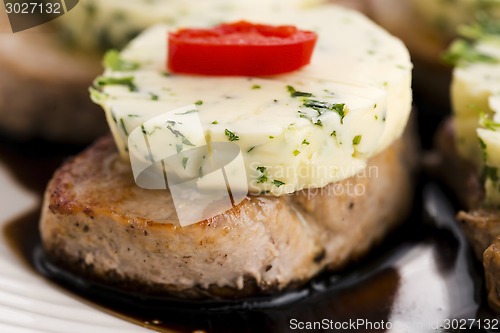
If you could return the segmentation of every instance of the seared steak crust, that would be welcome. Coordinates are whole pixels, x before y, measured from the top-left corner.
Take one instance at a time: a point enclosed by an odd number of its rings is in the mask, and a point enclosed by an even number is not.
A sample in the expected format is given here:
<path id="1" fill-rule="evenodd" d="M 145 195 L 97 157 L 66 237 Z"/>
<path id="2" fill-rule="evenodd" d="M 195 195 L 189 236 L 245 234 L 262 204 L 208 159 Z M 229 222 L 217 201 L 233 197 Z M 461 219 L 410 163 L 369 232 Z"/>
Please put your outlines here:
<path id="1" fill-rule="evenodd" d="M 175 225 L 176 216 L 169 191 L 143 190 L 135 185 L 128 162 L 121 160 L 110 137 L 105 137 L 81 154 L 66 163 L 56 172 L 47 189 L 40 227 L 43 245 L 51 260 L 74 272 L 102 282 L 131 290 L 158 295 L 172 295 L 190 298 L 218 297 L 231 298 L 270 293 L 298 285 L 325 269 L 338 269 L 366 252 L 408 214 L 412 200 L 415 149 L 411 140 L 400 140 L 370 161 L 371 172 L 315 191 L 305 191 L 282 197 L 250 196 L 233 209 L 197 224 L 182 228 Z M 348 186 L 365 190 L 359 195 L 347 191 Z"/>
<path id="2" fill-rule="evenodd" d="M 483 262 L 485 269 L 486 287 L 488 291 L 488 301 L 490 305 L 495 311 L 500 312 L 500 237 L 497 237 L 493 243 L 484 251 Z"/>

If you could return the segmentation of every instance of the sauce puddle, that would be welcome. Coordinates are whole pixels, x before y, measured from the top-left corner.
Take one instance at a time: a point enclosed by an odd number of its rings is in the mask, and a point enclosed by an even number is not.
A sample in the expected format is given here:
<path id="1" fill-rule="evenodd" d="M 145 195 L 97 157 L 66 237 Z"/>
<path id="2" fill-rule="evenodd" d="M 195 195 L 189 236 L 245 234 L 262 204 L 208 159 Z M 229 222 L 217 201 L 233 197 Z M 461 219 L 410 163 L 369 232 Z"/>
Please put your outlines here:
<path id="1" fill-rule="evenodd" d="M 55 267 L 44 257 L 37 230 L 39 216 L 37 211 L 33 211 L 9 223 L 4 230 L 10 246 L 29 267 L 40 272 L 68 290 L 118 316 L 159 332 L 207 332 L 222 333 L 245 332 L 288 332 L 295 318 L 296 323 L 326 320 L 336 322 L 346 322 L 362 318 L 373 322 L 388 321 L 392 302 L 399 288 L 400 277 L 396 269 L 390 267 L 391 258 L 375 258 L 355 269 L 348 269 L 349 273 L 342 275 L 325 274 L 298 291 L 286 293 L 277 297 L 229 304 L 221 303 L 211 304 L 207 310 L 194 302 L 178 304 L 156 299 L 117 292 L 105 287 L 81 279 Z M 381 332 L 385 330 L 375 329 L 365 332 Z M 290 303 L 288 299 L 300 299 Z M 349 333 L 357 330 L 344 330 Z"/>
<path id="2" fill-rule="evenodd" d="M 162 332 L 211 332 L 215 333 L 252 332 L 288 332 L 301 323 L 319 322 L 325 325 L 310 331 L 320 331 L 330 325 L 361 319 L 375 323 L 387 322 L 393 319 L 395 312 L 406 310 L 397 308 L 405 291 L 407 278 L 401 273 L 406 264 L 400 259 L 418 246 L 428 247 L 433 250 L 438 273 L 435 278 L 444 280 L 446 276 L 453 275 L 459 261 L 465 262 L 474 279 L 474 299 L 470 299 L 474 313 L 466 313 L 473 317 L 492 317 L 491 312 L 482 304 L 477 310 L 474 305 L 483 299 L 481 272 L 462 249 L 466 246 L 462 237 L 457 236 L 456 227 L 424 222 L 423 205 L 416 203 L 413 217 L 404 225 L 389 235 L 382 245 L 371 251 L 367 257 L 338 274 L 324 274 L 297 291 L 283 294 L 273 298 L 247 300 L 239 303 L 217 303 L 175 302 L 119 292 L 81 279 L 55 267 L 46 259 L 42 250 L 38 232 L 39 208 L 23 215 L 6 225 L 3 231 L 11 248 L 21 260 L 36 272 L 43 274 L 69 291 L 95 304 L 97 308 L 145 327 Z M 6 150 L 0 147 L 0 157 L 21 184 L 41 196 L 51 175 L 62 159 L 58 157 L 25 156 L 21 154 L 6 154 Z M 362 332 L 382 332 L 387 330 L 373 327 Z M 450 291 L 459 291 L 463 286 L 449 285 Z M 37 172 L 33 173 L 33 164 L 38 163 Z M 356 332 L 357 330 L 346 328 L 343 332 Z M 425 291 L 426 286 L 420 283 L 420 287 Z M 413 318 L 408 314 L 406 318 Z"/>

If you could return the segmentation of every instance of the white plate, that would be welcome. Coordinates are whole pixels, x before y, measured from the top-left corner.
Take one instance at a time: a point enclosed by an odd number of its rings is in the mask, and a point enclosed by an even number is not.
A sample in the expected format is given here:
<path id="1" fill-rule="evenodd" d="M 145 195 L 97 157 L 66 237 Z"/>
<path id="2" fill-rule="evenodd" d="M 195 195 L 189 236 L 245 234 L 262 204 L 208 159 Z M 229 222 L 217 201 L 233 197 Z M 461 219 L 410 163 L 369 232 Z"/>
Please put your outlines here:
<path id="1" fill-rule="evenodd" d="M 0 232 L 0 333 L 7 333 L 136 333 L 152 331 L 105 313 L 62 290 L 31 270 L 20 259 L 7 245 L 4 232 Z M 4 229 L 8 222 L 37 207 L 39 203 L 38 196 L 22 188 L 10 174 L 7 168 L 0 162 L 0 230 Z"/>

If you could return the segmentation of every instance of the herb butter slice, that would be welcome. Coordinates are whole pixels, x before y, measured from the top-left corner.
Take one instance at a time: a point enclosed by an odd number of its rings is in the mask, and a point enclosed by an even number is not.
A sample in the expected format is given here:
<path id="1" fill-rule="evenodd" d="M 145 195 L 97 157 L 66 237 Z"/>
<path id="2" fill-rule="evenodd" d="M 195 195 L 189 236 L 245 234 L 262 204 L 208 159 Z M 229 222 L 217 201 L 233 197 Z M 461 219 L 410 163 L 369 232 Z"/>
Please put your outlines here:
<path id="1" fill-rule="evenodd" d="M 411 64 L 408 52 L 401 42 L 358 13 L 331 4 L 299 10 L 290 7 L 278 14 L 246 11 L 242 8 L 235 16 L 251 21 L 269 24 L 293 24 L 301 28 L 317 31 L 319 39 L 311 64 L 300 70 L 286 74 L 262 78 L 238 77 L 207 77 L 172 74 L 165 70 L 167 32 L 179 26 L 187 26 L 195 20 L 198 26 L 212 26 L 215 14 L 190 16 L 171 25 L 162 25 L 151 28 L 132 41 L 113 63 L 136 65 L 117 68 L 110 65 L 96 82 L 92 91 L 92 99 L 103 107 L 122 157 L 127 158 L 127 137 L 134 129 L 152 117 L 195 103 L 207 142 L 231 142 L 239 146 L 244 158 L 249 188 L 252 194 L 266 193 L 280 195 L 308 188 L 316 188 L 351 177 L 365 168 L 368 159 L 386 148 L 400 136 L 406 124 L 411 108 Z M 228 20 L 221 12 L 220 20 Z"/>

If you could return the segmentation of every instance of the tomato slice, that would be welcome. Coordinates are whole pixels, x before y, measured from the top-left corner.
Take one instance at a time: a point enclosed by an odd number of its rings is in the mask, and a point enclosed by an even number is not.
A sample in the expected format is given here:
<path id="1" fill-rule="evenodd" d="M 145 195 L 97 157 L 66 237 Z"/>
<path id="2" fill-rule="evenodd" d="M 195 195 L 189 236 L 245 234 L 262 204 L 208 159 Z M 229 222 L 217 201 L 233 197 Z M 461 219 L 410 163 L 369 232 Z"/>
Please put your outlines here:
<path id="1" fill-rule="evenodd" d="M 209 29 L 181 29 L 174 33 L 169 33 L 168 44 L 168 69 L 173 72 L 208 75 L 255 76 L 261 76 L 279 74 L 293 71 L 309 64 L 317 39 L 317 34 L 311 31 L 300 30 L 291 25 L 277 26 L 250 23 L 245 21 L 240 21 L 234 23 L 222 24 Z"/>

